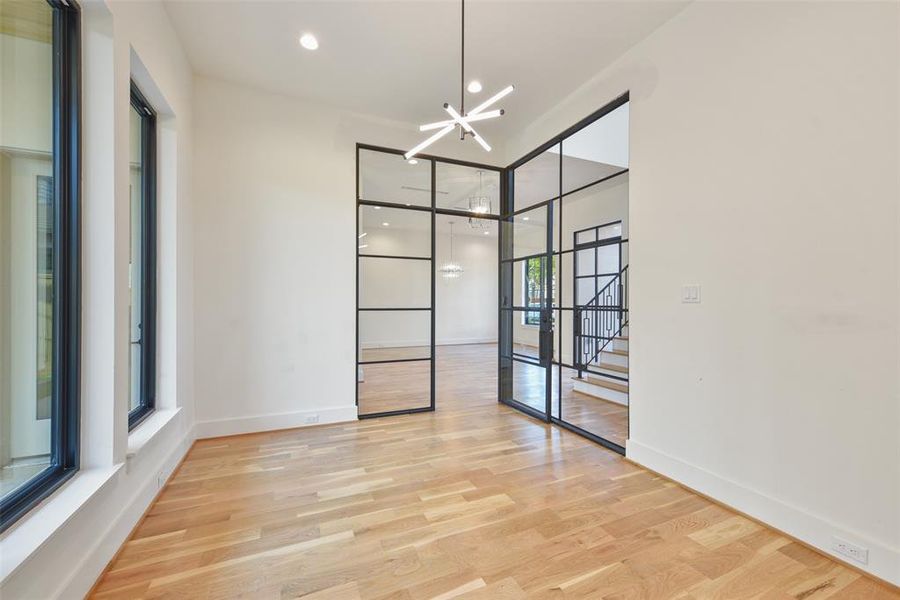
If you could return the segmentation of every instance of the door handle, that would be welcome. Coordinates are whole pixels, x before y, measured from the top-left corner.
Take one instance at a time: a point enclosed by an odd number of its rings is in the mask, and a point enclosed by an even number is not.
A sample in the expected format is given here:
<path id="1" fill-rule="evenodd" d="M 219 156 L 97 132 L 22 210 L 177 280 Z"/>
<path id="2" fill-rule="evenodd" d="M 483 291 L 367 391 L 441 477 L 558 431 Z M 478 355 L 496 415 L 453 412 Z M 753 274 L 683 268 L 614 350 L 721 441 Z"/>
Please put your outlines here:
<path id="1" fill-rule="evenodd" d="M 539 357 L 542 365 L 547 366 L 552 362 L 552 356 L 553 334 L 552 325 L 549 318 L 542 316 L 539 337 Z"/>

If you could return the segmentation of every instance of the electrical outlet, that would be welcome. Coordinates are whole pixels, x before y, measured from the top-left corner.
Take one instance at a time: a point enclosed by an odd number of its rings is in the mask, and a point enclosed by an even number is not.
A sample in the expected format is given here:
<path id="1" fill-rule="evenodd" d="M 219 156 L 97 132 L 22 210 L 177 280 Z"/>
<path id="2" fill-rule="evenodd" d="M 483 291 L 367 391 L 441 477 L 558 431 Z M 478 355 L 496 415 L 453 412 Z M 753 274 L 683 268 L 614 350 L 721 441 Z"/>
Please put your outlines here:
<path id="1" fill-rule="evenodd" d="M 699 284 L 684 284 L 682 290 L 682 303 L 700 303 L 701 299 L 700 286 Z"/>
<path id="2" fill-rule="evenodd" d="M 313 415 L 308 415 L 305 420 L 306 424 L 315 424 L 319 422 L 319 417 L 318 413 Z"/>
<path id="3" fill-rule="evenodd" d="M 832 537 L 832 549 L 839 554 L 862 564 L 868 564 L 868 549 L 857 545 L 836 536 Z"/>

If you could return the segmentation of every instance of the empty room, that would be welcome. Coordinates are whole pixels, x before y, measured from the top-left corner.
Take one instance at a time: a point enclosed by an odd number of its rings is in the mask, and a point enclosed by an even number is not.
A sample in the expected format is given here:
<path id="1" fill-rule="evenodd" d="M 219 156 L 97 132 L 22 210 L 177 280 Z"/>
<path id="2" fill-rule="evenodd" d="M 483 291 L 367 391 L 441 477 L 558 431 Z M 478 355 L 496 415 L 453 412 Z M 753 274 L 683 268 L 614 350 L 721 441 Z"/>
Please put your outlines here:
<path id="1" fill-rule="evenodd" d="M 0 0 L 0 596 L 3 600 L 304 598 L 314 600 L 711 599 L 900 600 L 900 2 L 896 0 L 340 0 Z"/>

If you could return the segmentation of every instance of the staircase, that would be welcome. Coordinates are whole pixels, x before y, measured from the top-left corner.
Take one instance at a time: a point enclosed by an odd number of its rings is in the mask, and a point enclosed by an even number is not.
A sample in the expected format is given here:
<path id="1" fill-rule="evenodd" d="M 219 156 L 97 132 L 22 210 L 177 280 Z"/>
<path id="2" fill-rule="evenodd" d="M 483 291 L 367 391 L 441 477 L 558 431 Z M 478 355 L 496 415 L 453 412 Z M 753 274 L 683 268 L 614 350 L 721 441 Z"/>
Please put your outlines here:
<path id="1" fill-rule="evenodd" d="M 623 405 L 628 405 L 628 369 L 629 365 L 628 308 L 627 297 L 628 269 L 627 265 L 614 277 L 588 302 L 575 308 L 575 364 L 579 375 L 572 378 L 574 391 Z"/>
<path id="2" fill-rule="evenodd" d="M 574 391 L 622 405 L 628 406 L 628 326 L 625 325 L 620 334 L 612 338 L 609 344 L 590 365 L 588 370 L 580 371 L 581 377 L 572 377 Z"/>

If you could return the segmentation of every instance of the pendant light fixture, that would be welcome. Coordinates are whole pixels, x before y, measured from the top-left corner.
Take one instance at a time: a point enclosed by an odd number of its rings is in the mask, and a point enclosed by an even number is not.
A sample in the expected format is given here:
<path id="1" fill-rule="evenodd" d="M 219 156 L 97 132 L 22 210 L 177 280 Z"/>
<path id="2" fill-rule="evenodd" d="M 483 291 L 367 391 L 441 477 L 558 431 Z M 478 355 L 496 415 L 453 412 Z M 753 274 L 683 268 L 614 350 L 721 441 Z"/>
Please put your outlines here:
<path id="1" fill-rule="evenodd" d="M 419 126 L 419 131 L 438 131 L 406 153 L 404 157 L 408 160 L 459 126 L 460 140 L 464 140 L 467 135 L 471 135 L 482 147 L 486 151 L 491 151 L 490 145 L 476 132 L 470 123 L 498 117 L 504 114 L 503 109 L 486 110 L 515 89 L 511 84 L 467 113 L 465 109 L 465 0 L 461 0 L 461 65 L 460 88 L 460 107 L 459 112 L 447 102 L 442 106 L 451 118 Z"/>
<path id="2" fill-rule="evenodd" d="M 479 184 L 477 193 L 468 198 L 468 211 L 476 215 L 487 215 L 491 213 L 492 209 L 491 197 L 484 193 L 483 184 L 483 171 L 478 171 Z M 468 225 L 473 229 L 479 230 L 487 228 L 489 224 L 487 219 L 474 217 L 468 217 Z"/>
<path id="3" fill-rule="evenodd" d="M 463 272 L 463 268 L 453 260 L 453 229 L 454 221 L 449 221 L 450 233 L 449 239 L 450 245 L 450 255 L 449 262 L 444 263 L 439 270 L 444 278 L 452 279 L 459 278 Z"/>

